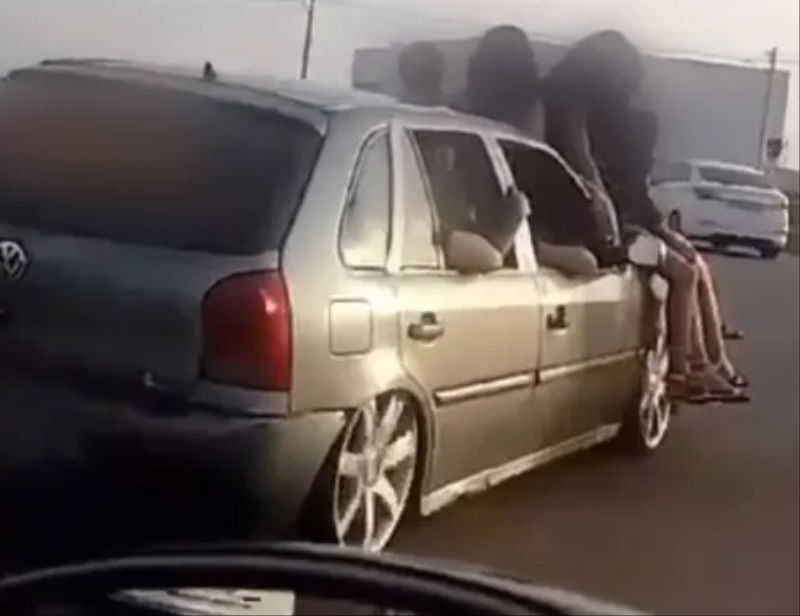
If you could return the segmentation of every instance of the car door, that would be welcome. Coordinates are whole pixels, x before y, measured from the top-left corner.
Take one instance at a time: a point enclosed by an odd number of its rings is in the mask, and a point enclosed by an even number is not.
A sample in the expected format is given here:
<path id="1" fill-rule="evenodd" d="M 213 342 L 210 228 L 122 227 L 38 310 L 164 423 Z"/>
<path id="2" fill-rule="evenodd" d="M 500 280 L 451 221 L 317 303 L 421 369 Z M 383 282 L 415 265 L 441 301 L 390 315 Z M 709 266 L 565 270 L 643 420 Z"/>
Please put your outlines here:
<path id="1" fill-rule="evenodd" d="M 638 291 L 639 283 L 634 272 L 628 267 L 604 270 L 590 276 L 572 276 L 540 262 L 536 277 L 541 303 L 540 357 L 535 402 L 540 414 L 547 417 L 547 445 L 553 446 L 569 439 L 592 439 L 616 423 L 632 392 L 637 374 Z M 554 208 L 587 207 L 587 198 L 577 178 L 554 152 L 542 146 L 513 140 L 501 140 L 500 146 L 519 189 L 527 195 L 538 220 L 546 220 L 549 211 L 558 216 Z M 532 223 L 531 234 L 536 238 L 537 228 Z"/>
<path id="2" fill-rule="evenodd" d="M 422 129 L 397 129 L 395 142 L 398 203 L 403 203 L 403 221 L 396 221 L 395 227 L 403 230 L 395 280 L 403 361 L 408 371 L 430 395 L 435 427 L 432 467 L 428 491 L 444 502 L 458 495 L 470 483 L 472 488 L 485 479 L 485 470 L 501 467 L 530 450 L 532 434 L 524 430 L 526 417 L 533 401 L 540 321 L 537 290 L 530 270 L 533 266 L 529 235 L 523 225 L 517 247 L 504 269 L 486 275 L 468 276 L 446 269 L 437 238 L 445 191 L 463 188 L 489 205 L 504 194 L 482 136 L 465 132 Z M 471 161 L 467 167 L 455 161 Z M 443 503 L 430 504 L 433 509 Z"/>

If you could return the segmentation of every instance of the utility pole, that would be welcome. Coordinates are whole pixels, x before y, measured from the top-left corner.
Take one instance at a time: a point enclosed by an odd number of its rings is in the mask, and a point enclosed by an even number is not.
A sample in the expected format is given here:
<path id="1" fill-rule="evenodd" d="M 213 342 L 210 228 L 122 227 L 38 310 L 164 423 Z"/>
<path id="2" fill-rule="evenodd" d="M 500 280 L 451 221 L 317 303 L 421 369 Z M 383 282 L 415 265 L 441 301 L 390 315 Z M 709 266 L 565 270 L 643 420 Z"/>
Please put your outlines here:
<path id="1" fill-rule="evenodd" d="M 768 124 L 772 101 L 774 79 L 777 65 L 778 49 L 773 47 L 768 53 L 769 63 L 765 92 L 765 97 L 761 120 L 758 147 L 758 158 L 759 166 L 763 168 L 765 159 L 765 151 L 767 136 Z"/>
<path id="2" fill-rule="evenodd" d="M 316 0 L 309 0 L 308 6 L 306 10 L 306 20 L 305 35 L 302 55 L 301 74 L 301 79 L 307 79 L 308 75 L 310 60 L 310 55 L 313 41 Z"/>

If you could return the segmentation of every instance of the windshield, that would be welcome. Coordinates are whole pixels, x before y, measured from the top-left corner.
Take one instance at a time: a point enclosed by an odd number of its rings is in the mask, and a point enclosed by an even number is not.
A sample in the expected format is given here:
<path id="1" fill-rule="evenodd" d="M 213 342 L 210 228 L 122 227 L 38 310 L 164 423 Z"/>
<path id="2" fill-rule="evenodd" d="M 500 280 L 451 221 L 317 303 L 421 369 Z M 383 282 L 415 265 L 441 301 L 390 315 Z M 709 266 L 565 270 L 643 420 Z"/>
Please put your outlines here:
<path id="1" fill-rule="evenodd" d="M 727 167 L 702 165 L 698 167 L 699 176 L 703 181 L 728 186 L 738 186 L 760 188 L 771 188 L 771 185 L 766 175 L 755 170 L 750 170 Z"/>
<path id="2" fill-rule="evenodd" d="M 23 75 L 8 81 L 0 91 L 0 221 L 42 231 L 175 248 L 246 254 L 279 247 L 313 165 L 320 138 L 310 127 L 276 114 L 229 104 L 213 103 L 198 96 L 142 88 L 86 78 L 55 77 L 27 78 Z"/>

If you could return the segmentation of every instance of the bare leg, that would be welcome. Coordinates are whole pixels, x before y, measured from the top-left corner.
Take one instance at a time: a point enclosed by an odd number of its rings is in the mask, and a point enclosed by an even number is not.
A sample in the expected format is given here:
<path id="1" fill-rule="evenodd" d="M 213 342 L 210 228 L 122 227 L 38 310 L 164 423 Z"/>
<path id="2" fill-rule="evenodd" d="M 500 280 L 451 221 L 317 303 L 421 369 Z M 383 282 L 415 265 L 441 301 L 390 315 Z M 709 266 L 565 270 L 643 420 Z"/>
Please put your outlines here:
<path id="1" fill-rule="evenodd" d="M 675 251 L 668 249 L 663 268 L 663 273 L 670 283 L 670 288 L 667 299 L 667 312 L 671 371 L 677 374 L 686 374 L 688 370 L 688 356 L 692 341 L 691 329 L 693 316 L 695 312 L 697 277 L 697 271 Z"/>
<path id="2" fill-rule="evenodd" d="M 706 261 L 698 253 L 696 265 L 698 275 L 697 296 L 697 301 L 700 313 L 700 321 L 702 325 L 703 337 L 710 362 L 720 367 L 722 371 L 729 375 L 736 373 L 727 355 L 723 335 L 723 325 L 720 312 L 718 297 L 710 269 Z"/>
<path id="3" fill-rule="evenodd" d="M 741 392 L 735 388 L 720 374 L 709 360 L 702 329 L 702 320 L 698 304 L 698 269 L 674 250 L 668 250 L 662 272 L 670 281 L 670 290 L 667 300 L 668 331 L 670 332 L 670 374 L 669 379 L 671 396 L 689 403 L 701 403 L 715 401 L 746 401 Z"/>
<path id="4" fill-rule="evenodd" d="M 739 401 L 745 401 L 738 390 L 720 371 L 715 362 L 711 361 L 703 332 L 703 323 L 698 309 L 691 319 L 691 342 L 689 360 L 690 370 L 695 381 L 699 384 L 712 396 L 718 396 L 728 399 L 735 398 Z"/>

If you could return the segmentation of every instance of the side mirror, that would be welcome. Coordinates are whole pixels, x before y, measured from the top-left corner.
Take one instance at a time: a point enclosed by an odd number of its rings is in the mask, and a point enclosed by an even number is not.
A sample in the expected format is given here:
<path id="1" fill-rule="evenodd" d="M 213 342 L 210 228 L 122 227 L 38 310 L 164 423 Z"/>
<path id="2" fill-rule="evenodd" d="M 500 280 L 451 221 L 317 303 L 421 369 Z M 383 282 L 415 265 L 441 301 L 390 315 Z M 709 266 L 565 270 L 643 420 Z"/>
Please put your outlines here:
<path id="1" fill-rule="evenodd" d="M 465 231 L 453 231 L 447 235 L 444 243 L 443 250 L 447 267 L 463 274 L 474 275 L 483 274 L 498 270 L 503 267 L 503 255 L 486 239 L 478 234 Z"/>

